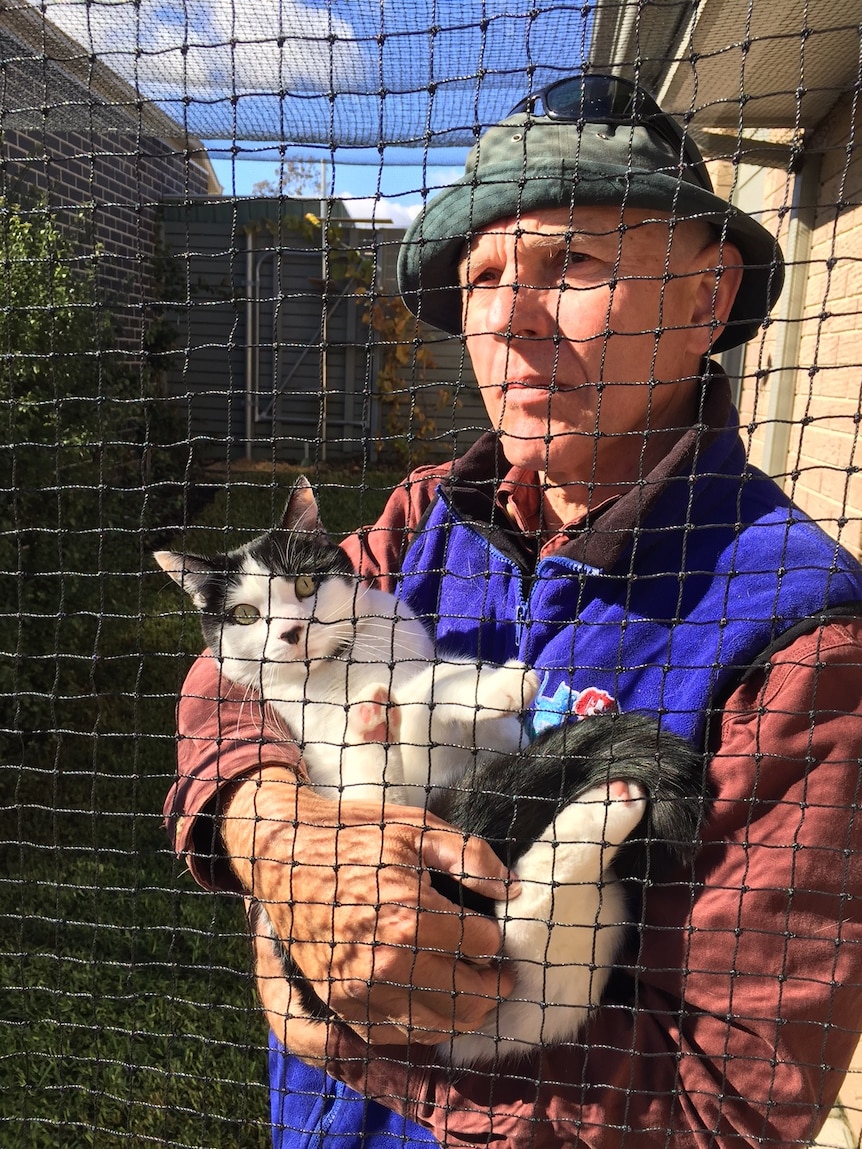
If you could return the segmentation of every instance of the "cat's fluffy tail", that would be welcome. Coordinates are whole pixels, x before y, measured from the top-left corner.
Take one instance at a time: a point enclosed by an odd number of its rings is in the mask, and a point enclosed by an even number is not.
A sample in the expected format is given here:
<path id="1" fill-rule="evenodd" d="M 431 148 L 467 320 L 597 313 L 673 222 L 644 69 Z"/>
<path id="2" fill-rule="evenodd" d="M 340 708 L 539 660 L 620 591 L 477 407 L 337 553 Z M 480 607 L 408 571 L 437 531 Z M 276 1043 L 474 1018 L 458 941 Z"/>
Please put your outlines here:
<path id="1" fill-rule="evenodd" d="M 434 811 L 466 832 L 486 839 L 506 865 L 516 870 L 518 860 L 542 834 L 561 810 L 591 789 L 618 779 L 640 784 L 648 798 L 644 816 L 617 855 L 613 869 L 619 877 L 656 881 L 673 868 L 690 863 L 696 849 L 700 826 L 708 806 L 702 758 L 677 736 L 661 732 L 655 719 L 635 714 L 598 714 L 548 731 L 519 753 L 481 764 L 458 785 L 443 793 Z M 474 903 L 453 885 L 442 892 L 482 912 L 493 913 L 492 903 Z"/>

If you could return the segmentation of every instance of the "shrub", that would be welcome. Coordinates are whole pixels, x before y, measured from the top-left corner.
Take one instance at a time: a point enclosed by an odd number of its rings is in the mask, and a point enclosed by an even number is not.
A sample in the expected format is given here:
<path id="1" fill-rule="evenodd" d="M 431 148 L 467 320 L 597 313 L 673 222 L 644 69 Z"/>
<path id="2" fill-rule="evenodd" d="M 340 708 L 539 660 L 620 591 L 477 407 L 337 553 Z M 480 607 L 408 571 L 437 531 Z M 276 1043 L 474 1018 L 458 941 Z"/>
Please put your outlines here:
<path id="1" fill-rule="evenodd" d="M 0 962 L 7 974 L 0 989 L 0 1030 L 7 1090 L 0 1090 L 0 1143 L 31 1149 L 117 1137 L 127 1146 L 161 1144 L 259 1147 L 265 1144 L 264 1030 L 254 1009 L 241 915 L 231 901 L 180 889 L 161 822 L 160 805 L 174 771 L 174 704 L 188 657 L 200 644 L 199 627 L 185 624 L 172 598 L 159 604 L 159 576 L 148 577 L 151 528 L 171 520 L 185 474 L 163 442 L 178 441 L 151 366 L 120 345 L 95 273 L 98 252 L 83 257 L 84 240 L 74 221 L 63 226 L 49 213 L 0 204 L 0 482 L 6 511 L 0 526 L 0 782 L 6 798 L 0 809 Z"/>
<path id="2" fill-rule="evenodd" d="M 100 616 L 118 605 L 105 600 L 106 585 L 96 586 L 102 576 L 137 569 L 142 512 L 145 499 L 144 470 L 151 453 L 151 422 L 162 420 L 150 373 L 117 344 L 110 315 L 98 292 L 93 258 L 84 259 L 74 225 L 63 229 L 51 213 L 0 204 L 0 256 L 3 280 L 0 290 L 0 484 L 7 506 L 0 534 L 0 696 L 7 704 L 1 709 L 14 720 L 2 732 L 23 737 L 56 729 L 63 699 L 94 697 L 93 664 L 99 649 Z M 120 603 L 128 603 L 127 589 L 116 588 Z"/>

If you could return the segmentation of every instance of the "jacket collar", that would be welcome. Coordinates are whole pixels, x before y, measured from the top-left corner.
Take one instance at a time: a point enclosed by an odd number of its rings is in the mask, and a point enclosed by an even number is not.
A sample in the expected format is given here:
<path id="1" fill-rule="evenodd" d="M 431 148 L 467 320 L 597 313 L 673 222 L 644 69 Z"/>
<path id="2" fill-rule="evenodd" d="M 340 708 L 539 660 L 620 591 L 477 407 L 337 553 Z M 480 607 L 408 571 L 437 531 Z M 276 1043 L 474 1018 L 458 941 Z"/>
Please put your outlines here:
<path id="1" fill-rule="evenodd" d="M 608 571 L 615 567 L 629 551 L 634 533 L 676 481 L 694 474 L 703 453 L 727 437 L 727 452 L 738 440 L 738 429 L 727 377 L 715 364 L 708 364 L 698 421 L 684 433 L 661 462 L 647 475 L 632 484 L 631 489 L 579 524 L 571 524 L 565 532 L 566 539 L 555 552 L 581 564 Z M 535 565 L 537 549 L 535 541 L 517 529 L 497 495 L 500 487 L 513 470 L 503 454 L 498 434 L 488 431 L 458 460 L 441 486 L 445 497 L 464 519 L 494 536 L 499 548 L 517 558 L 521 565 Z M 518 481 L 525 482 L 521 471 Z"/>

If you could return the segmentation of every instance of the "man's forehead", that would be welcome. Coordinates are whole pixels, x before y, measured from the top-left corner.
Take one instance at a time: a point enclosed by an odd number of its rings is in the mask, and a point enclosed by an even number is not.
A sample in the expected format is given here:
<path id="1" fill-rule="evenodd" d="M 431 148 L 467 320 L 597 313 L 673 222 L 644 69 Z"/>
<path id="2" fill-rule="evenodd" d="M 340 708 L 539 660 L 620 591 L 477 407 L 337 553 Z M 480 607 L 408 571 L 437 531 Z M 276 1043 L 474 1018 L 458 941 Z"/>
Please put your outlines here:
<path id="1" fill-rule="evenodd" d="M 527 212 L 519 216 L 501 218 L 476 231 L 471 239 L 470 247 L 475 248 L 477 244 L 511 236 L 526 238 L 531 236 L 566 237 L 577 235 L 603 237 L 608 236 L 619 237 L 631 228 L 652 224 L 660 224 L 667 228 L 672 220 L 669 214 L 654 210 L 627 208 L 619 206 L 598 205 L 570 208 L 548 208 Z"/>

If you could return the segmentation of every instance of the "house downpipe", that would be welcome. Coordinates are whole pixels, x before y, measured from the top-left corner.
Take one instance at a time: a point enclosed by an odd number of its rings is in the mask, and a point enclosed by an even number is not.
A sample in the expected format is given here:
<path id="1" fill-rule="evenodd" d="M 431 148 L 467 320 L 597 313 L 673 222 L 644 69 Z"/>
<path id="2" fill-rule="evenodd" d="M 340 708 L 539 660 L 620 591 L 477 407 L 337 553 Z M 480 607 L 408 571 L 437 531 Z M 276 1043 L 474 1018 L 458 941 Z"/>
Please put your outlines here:
<path id="1" fill-rule="evenodd" d="M 254 228 L 246 227 L 246 277 L 245 370 L 245 456 L 248 461 L 253 460 L 253 447 L 255 427 L 255 394 L 256 388 L 255 369 L 256 365 L 254 347 L 256 336 L 256 301 L 257 287 L 254 268 L 255 248 Z"/>
<path id="2" fill-rule="evenodd" d="M 816 152 L 805 155 L 794 179 L 792 201 L 784 253 L 787 276 L 787 281 L 774 316 L 777 328 L 774 365 L 771 374 L 764 433 L 762 466 L 766 473 L 780 482 L 787 479 L 790 437 L 800 364 L 800 349 L 812 238 L 815 222 L 821 174 L 821 156 Z"/>

